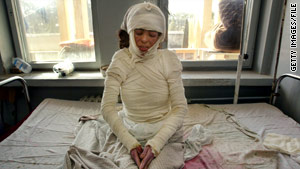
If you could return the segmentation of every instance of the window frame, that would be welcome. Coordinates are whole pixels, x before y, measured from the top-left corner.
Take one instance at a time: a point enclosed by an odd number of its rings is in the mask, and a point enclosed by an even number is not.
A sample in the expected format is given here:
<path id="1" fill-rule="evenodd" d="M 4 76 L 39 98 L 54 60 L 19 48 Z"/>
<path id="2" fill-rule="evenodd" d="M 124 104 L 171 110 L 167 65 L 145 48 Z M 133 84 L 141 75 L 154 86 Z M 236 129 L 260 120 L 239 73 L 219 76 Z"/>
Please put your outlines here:
<path id="1" fill-rule="evenodd" d="M 259 18 L 259 14 L 261 2 L 253 0 L 245 0 L 246 4 L 246 10 L 244 26 L 243 30 L 244 44 L 243 50 L 240 52 L 243 54 L 247 54 L 248 58 L 243 60 L 243 69 L 248 69 L 248 70 L 253 68 L 254 52 L 256 37 L 257 30 Z M 112 55 L 108 55 L 109 53 L 113 53 L 116 51 L 110 51 L 100 52 L 100 49 L 107 48 L 102 46 L 103 44 L 99 37 L 103 34 L 103 23 L 99 20 L 101 19 L 100 6 L 104 2 L 97 0 L 91 0 L 92 6 L 91 5 L 93 24 L 96 62 L 89 62 L 73 63 L 76 69 L 84 70 L 88 70 L 95 69 L 99 70 L 100 67 L 107 64 L 111 60 Z M 15 48 L 16 56 L 19 58 L 26 58 L 25 50 L 22 46 L 26 46 L 25 42 L 20 35 L 20 28 L 18 28 L 17 23 L 18 18 L 15 16 L 17 15 L 14 11 L 14 9 L 18 0 L 6 0 L 7 9 L 12 32 L 13 40 Z M 237 60 L 227 60 L 225 61 L 182 61 L 182 63 L 184 70 L 235 70 L 237 66 Z M 58 62 L 48 63 L 37 63 L 31 62 L 33 69 L 51 69 Z M 166 17 L 166 20 L 168 20 L 168 0 L 159 0 L 152 2 L 155 3 L 161 8 Z M 167 48 L 167 38 L 166 41 L 162 43 L 162 48 Z M 112 48 L 116 48 L 117 44 L 113 44 Z M 131 2 L 126 3 L 134 3 L 135 1 Z"/>
<path id="2" fill-rule="evenodd" d="M 256 37 L 256 33 L 258 25 L 260 6 L 261 2 L 260 1 L 250 0 L 244 0 L 246 5 L 245 22 L 243 22 L 244 26 L 243 27 L 243 41 L 246 43 L 243 43 L 240 54 L 245 55 L 246 53 L 247 57 L 247 58 L 243 60 L 243 68 L 246 69 L 251 69 L 253 64 L 254 50 Z M 236 69 L 238 60 L 228 60 L 220 61 L 222 60 L 219 60 L 215 61 L 181 61 L 184 70 L 221 70 L 219 69 L 226 70 L 234 70 Z M 159 6 L 162 10 L 166 17 L 166 20 L 168 20 L 168 6 L 169 0 L 158 0 L 158 4 Z M 165 43 L 164 41 L 163 47 L 166 48 L 167 44 L 167 39 Z M 167 25 L 167 31 L 168 29 L 168 23 Z"/>
<path id="3" fill-rule="evenodd" d="M 18 0 L 6 0 L 6 5 L 7 7 L 9 20 L 12 32 L 12 36 L 14 45 L 15 47 L 16 57 L 21 58 L 25 60 L 27 60 L 28 52 L 27 47 L 27 43 L 21 35 L 25 33 L 24 30 L 23 24 L 20 23 L 19 20 L 20 5 Z M 100 67 L 100 61 L 101 57 L 99 49 L 99 43 L 97 43 L 99 40 L 98 31 L 94 31 L 99 29 L 99 24 L 94 20 L 97 20 L 97 5 L 92 5 L 98 3 L 96 2 L 97 0 L 91 0 L 92 6 L 91 4 L 93 30 L 94 39 L 95 57 L 96 61 L 92 62 L 75 62 L 73 63 L 76 69 L 88 70 L 93 69 L 99 69 Z M 52 69 L 54 65 L 58 63 L 59 62 L 29 62 L 33 69 Z"/>

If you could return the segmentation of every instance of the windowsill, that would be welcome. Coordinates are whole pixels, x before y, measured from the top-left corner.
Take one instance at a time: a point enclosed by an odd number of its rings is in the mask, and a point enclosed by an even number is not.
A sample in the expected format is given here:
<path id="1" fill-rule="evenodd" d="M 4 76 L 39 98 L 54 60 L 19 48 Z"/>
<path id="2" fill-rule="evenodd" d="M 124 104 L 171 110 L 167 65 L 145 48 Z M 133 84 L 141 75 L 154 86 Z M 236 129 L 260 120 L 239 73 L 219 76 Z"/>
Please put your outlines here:
<path id="1" fill-rule="evenodd" d="M 50 71 L 33 71 L 32 73 L 26 74 L 16 74 L 0 75 L 0 81 L 10 77 L 15 76 L 19 76 L 23 77 L 26 81 L 29 87 L 104 87 L 104 78 L 99 71 L 76 71 L 68 76 L 64 77 L 60 77 L 56 74 Z M 234 71 L 183 71 L 182 75 L 184 86 L 188 87 L 195 86 L 235 86 L 236 72 Z M 241 77 L 240 86 L 272 86 L 272 77 L 267 75 L 261 75 L 252 71 L 243 71 Z"/>

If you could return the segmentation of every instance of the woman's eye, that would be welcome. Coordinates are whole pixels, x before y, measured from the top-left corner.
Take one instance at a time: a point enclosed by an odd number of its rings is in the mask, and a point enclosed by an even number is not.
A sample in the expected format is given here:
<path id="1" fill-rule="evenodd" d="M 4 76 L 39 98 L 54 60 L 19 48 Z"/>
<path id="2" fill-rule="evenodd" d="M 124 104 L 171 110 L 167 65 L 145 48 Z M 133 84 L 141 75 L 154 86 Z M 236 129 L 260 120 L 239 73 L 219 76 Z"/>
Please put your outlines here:
<path id="1" fill-rule="evenodd" d="M 135 30 L 135 34 L 138 35 L 142 35 L 143 34 L 143 30 Z"/>
<path id="2" fill-rule="evenodd" d="M 158 35 L 158 33 L 153 31 L 154 32 L 149 32 L 149 36 L 152 37 L 157 37 Z"/>

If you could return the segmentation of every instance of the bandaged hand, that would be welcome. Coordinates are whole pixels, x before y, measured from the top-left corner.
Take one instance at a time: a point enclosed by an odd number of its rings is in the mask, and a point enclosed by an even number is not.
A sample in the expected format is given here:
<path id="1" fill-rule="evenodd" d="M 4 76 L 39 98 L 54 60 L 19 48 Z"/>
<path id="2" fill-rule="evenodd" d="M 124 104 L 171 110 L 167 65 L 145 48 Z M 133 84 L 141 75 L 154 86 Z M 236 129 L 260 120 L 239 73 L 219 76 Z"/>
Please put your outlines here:
<path id="1" fill-rule="evenodd" d="M 86 122 L 84 121 L 95 120 L 97 119 L 99 115 L 84 115 L 79 118 L 79 123 L 81 121 Z"/>
<path id="2" fill-rule="evenodd" d="M 142 159 L 141 164 L 141 166 L 140 164 L 139 169 L 147 169 L 151 162 L 154 158 L 154 153 L 153 155 L 152 149 L 150 145 L 147 145 L 144 149 L 140 156 L 141 161 Z"/>
<path id="3" fill-rule="evenodd" d="M 140 146 L 139 146 L 135 148 L 130 151 L 131 158 L 134 160 L 138 167 L 140 167 L 141 162 L 140 157 L 140 156 L 143 151 L 142 147 Z"/>

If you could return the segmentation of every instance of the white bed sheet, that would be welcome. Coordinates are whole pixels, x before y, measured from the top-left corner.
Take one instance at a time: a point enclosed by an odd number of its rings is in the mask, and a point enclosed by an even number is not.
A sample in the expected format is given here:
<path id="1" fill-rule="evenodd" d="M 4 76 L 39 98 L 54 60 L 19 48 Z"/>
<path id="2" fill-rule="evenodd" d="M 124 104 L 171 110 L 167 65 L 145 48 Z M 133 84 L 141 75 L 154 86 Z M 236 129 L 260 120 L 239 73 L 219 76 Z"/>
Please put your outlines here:
<path id="1" fill-rule="evenodd" d="M 186 163 L 186 168 L 192 168 L 196 165 L 202 166 L 199 168 L 221 168 L 225 169 L 242 168 L 258 168 L 271 169 L 275 168 L 284 169 L 296 169 L 300 168 L 300 165 L 289 156 L 290 155 L 280 153 L 276 151 L 265 148 L 262 143 L 267 133 L 275 133 L 288 136 L 295 138 L 300 138 L 300 127 L 298 123 L 291 118 L 282 113 L 279 109 L 271 105 L 264 103 L 254 103 L 250 104 L 239 104 L 235 105 L 231 104 L 219 105 L 207 105 L 195 104 L 189 105 L 189 114 L 184 121 L 186 135 L 190 128 L 191 124 L 199 122 L 202 125 L 207 129 L 211 131 L 214 138 L 212 145 L 204 146 L 204 151 L 200 152 L 196 158 Z M 242 133 L 240 129 L 248 129 L 255 133 L 249 132 Z M 235 119 L 237 123 L 233 123 L 232 119 Z"/>
<path id="2" fill-rule="evenodd" d="M 275 133 L 288 136 L 294 138 L 300 138 L 300 125 L 296 121 L 284 114 L 277 108 L 271 105 L 264 103 L 256 103 L 252 104 L 243 104 L 231 105 L 233 104 L 225 105 L 215 105 L 216 108 L 219 108 L 234 114 L 237 120 L 242 124 L 253 131 L 257 133 L 262 141 L 263 141 L 267 133 Z M 278 169 L 299 169 L 300 165 L 297 162 L 290 158 L 290 156 L 286 154 L 278 153 Z"/>
<path id="3" fill-rule="evenodd" d="M 99 114 L 100 108 L 100 103 L 73 101 L 53 99 L 45 99 L 33 112 L 29 118 L 21 125 L 21 127 L 6 139 L 0 143 L 0 168 L 22 168 L 26 169 L 33 168 L 47 168 L 51 169 L 60 167 L 63 162 L 64 156 L 68 149 L 74 139 L 74 131 L 80 116 L 88 114 Z M 230 143 L 230 136 L 223 132 L 229 130 L 234 130 L 230 124 L 224 123 L 224 116 L 215 109 L 222 110 L 234 114 L 237 120 L 242 124 L 258 134 L 261 139 L 269 132 L 287 135 L 293 137 L 300 137 L 300 129 L 299 124 L 292 119 L 283 114 L 280 110 L 270 105 L 263 103 L 255 103 L 253 104 L 223 105 L 210 105 L 211 108 L 199 104 L 189 105 L 189 112 L 184 122 L 186 127 L 185 134 L 190 131 L 192 124 L 200 124 L 204 126 L 208 126 L 208 129 L 215 130 L 213 133 L 217 139 L 215 142 L 221 141 L 225 139 Z M 278 153 L 278 161 L 277 165 L 279 169 L 296 168 L 300 168 L 300 165 L 294 161 L 287 155 Z M 242 136 L 243 140 L 249 140 L 247 136 Z M 239 149 L 237 147 L 226 147 L 231 148 Z M 215 145 L 223 146 L 220 143 Z M 240 134 L 237 130 L 236 133 Z"/>
<path id="4" fill-rule="evenodd" d="M 16 168 L 33 169 L 51 169 L 60 167 L 63 162 L 63 158 L 69 147 L 74 139 L 74 135 L 73 132 L 80 116 L 84 114 L 97 114 L 100 110 L 100 103 L 85 102 L 50 99 L 45 99 L 32 113 L 26 121 L 10 136 L 0 143 L 0 168 L 5 168 L 12 169 Z"/>

